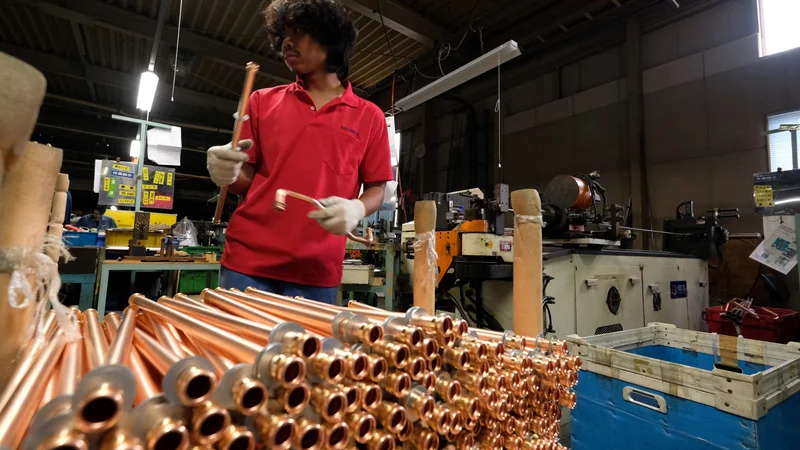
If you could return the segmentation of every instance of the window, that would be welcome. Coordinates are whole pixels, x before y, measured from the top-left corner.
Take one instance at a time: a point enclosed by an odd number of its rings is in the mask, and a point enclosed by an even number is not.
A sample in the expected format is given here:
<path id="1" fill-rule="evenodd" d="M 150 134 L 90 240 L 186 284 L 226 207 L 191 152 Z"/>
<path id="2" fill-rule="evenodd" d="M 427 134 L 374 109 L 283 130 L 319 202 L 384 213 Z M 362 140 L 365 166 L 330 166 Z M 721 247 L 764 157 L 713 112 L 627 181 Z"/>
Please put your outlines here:
<path id="1" fill-rule="evenodd" d="M 765 56 L 800 47 L 800 33 L 797 28 L 798 17 L 800 17 L 800 0 L 759 0 L 759 10 L 761 29 L 761 54 Z"/>
<path id="2" fill-rule="evenodd" d="M 792 131 L 779 131 L 782 125 L 796 125 L 800 124 L 800 111 L 786 113 L 773 115 L 768 117 L 769 143 L 769 155 L 770 171 L 774 172 L 779 168 L 790 171 L 793 167 L 792 152 Z M 798 148 L 800 148 L 800 131 L 794 133 L 795 137 L 798 141 Z"/>

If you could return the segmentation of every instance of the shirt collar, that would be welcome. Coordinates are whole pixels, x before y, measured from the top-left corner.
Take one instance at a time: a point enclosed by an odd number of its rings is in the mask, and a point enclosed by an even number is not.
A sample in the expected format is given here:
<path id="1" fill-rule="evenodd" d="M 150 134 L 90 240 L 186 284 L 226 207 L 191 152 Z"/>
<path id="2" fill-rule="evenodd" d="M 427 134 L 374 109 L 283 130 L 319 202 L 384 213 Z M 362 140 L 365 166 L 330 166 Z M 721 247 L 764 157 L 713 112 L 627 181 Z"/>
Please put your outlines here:
<path id="1" fill-rule="evenodd" d="M 348 80 L 343 83 L 345 90 L 340 97 L 342 103 L 355 109 L 358 105 L 358 96 L 353 92 L 352 85 Z M 293 86 L 295 90 L 304 90 L 303 80 L 298 76 L 296 76 L 296 80 Z"/>

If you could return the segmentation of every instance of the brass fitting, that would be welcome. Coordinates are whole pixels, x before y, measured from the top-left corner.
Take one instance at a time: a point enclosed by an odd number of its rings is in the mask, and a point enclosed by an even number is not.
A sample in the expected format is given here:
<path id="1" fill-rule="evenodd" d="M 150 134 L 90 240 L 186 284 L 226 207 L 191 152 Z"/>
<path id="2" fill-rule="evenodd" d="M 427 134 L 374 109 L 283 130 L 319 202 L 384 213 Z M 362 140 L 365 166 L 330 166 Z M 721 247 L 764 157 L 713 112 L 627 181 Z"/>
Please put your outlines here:
<path id="1" fill-rule="evenodd" d="M 422 429 L 417 432 L 413 433 L 409 440 L 410 443 L 413 444 L 413 448 L 419 450 L 438 450 L 440 441 L 438 434 L 430 430 Z"/>
<path id="2" fill-rule="evenodd" d="M 292 447 L 303 450 L 317 450 L 321 448 L 323 443 L 323 432 L 320 424 L 302 416 L 297 418 L 296 423 L 296 431 L 292 437 L 291 442 Z"/>
<path id="3" fill-rule="evenodd" d="M 442 370 L 443 365 L 443 361 L 441 356 L 437 354 L 433 356 L 433 357 L 429 359 L 429 369 L 435 372 Z"/>
<path id="4" fill-rule="evenodd" d="M 264 383 L 256 378 L 244 377 L 237 380 L 233 385 L 232 392 L 234 403 L 238 406 L 237 411 L 246 416 L 252 415 L 259 411 L 268 401 L 268 394 L 267 389 Z"/>
<path id="5" fill-rule="evenodd" d="M 335 423 L 322 424 L 323 446 L 326 450 L 340 450 L 345 448 L 350 440 L 350 429 L 346 422 L 339 422 Z"/>
<path id="6" fill-rule="evenodd" d="M 312 387 L 311 398 L 311 405 L 313 405 L 323 419 L 329 422 L 336 422 L 342 419 L 345 413 L 348 403 L 345 395 L 340 391 L 332 387 L 318 385 Z"/>
<path id="7" fill-rule="evenodd" d="M 430 395 L 435 392 L 436 377 L 435 372 L 429 371 L 425 373 L 419 383 L 427 390 Z"/>
<path id="8" fill-rule="evenodd" d="M 357 412 L 353 413 L 345 414 L 345 420 L 349 426 L 352 434 L 355 441 L 361 444 L 366 444 L 375 432 L 377 428 L 377 421 L 373 415 L 363 412 Z"/>
<path id="9" fill-rule="evenodd" d="M 326 383 L 333 384 L 340 383 L 344 378 L 346 367 L 345 359 L 340 354 L 332 354 L 325 352 L 321 352 L 309 360 L 309 365 L 311 373 Z"/>
<path id="10" fill-rule="evenodd" d="M 435 430 L 439 434 L 447 434 L 450 428 L 450 423 L 451 417 L 448 410 L 444 406 L 443 404 L 439 403 L 434 408 L 433 413 L 431 417 L 427 422 L 431 428 Z"/>
<path id="11" fill-rule="evenodd" d="M 415 381 L 420 381 L 425 373 L 427 368 L 427 361 L 422 357 L 412 357 L 408 363 L 405 368 L 406 373 L 410 375 L 411 379 Z"/>
<path id="12" fill-rule="evenodd" d="M 305 333 L 291 332 L 287 332 L 281 340 L 281 348 L 286 352 L 307 360 L 317 355 L 320 351 L 322 347 L 321 341 L 318 337 Z"/>
<path id="13" fill-rule="evenodd" d="M 368 383 L 357 383 L 356 385 L 359 389 L 361 393 L 361 397 L 362 407 L 369 412 L 373 412 L 382 401 L 383 399 L 383 394 L 381 388 L 374 384 Z"/>
<path id="14" fill-rule="evenodd" d="M 459 370 L 468 370 L 470 364 L 471 358 L 468 352 L 462 349 L 447 348 L 443 351 L 442 355 L 444 362 L 450 365 Z"/>
<path id="15" fill-rule="evenodd" d="M 292 355 L 278 354 L 272 357 L 270 368 L 270 374 L 271 378 L 277 381 L 281 386 L 291 386 L 302 383 L 305 379 L 306 375 L 306 364 L 304 360 L 296 356 Z M 317 357 L 310 359 L 313 361 Z"/>
<path id="16" fill-rule="evenodd" d="M 379 429 L 374 433 L 370 439 L 367 444 L 367 450 L 394 450 L 396 445 L 394 437 L 390 434 L 384 430 Z"/>
<path id="17" fill-rule="evenodd" d="M 368 359 L 369 363 L 368 368 L 368 376 L 371 381 L 375 383 L 378 383 L 384 379 L 388 371 L 388 366 L 385 358 L 381 356 L 375 355 L 368 355 Z"/>
<path id="18" fill-rule="evenodd" d="M 202 405 L 194 407 L 191 414 L 191 429 L 190 436 L 193 442 L 203 445 L 210 445 L 215 443 L 221 439 L 226 429 L 231 423 L 231 418 L 229 412 L 224 408 L 210 402 L 207 402 Z"/>
<path id="19" fill-rule="evenodd" d="M 224 432 L 221 438 L 217 444 L 217 448 L 221 450 L 255 450 L 256 442 L 254 434 L 245 426 L 230 425 Z"/>
<path id="20" fill-rule="evenodd" d="M 270 399 L 267 405 L 267 411 L 273 414 L 297 414 L 304 410 L 309 404 L 311 395 L 311 391 L 306 382 L 298 385 L 286 388 L 280 387 L 276 389 L 274 398 Z"/>
<path id="21" fill-rule="evenodd" d="M 352 351 L 336 350 L 335 353 L 343 357 L 345 361 L 346 369 L 346 376 L 355 381 L 363 381 L 369 374 L 369 362 L 368 355 L 362 352 Z"/>
<path id="22" fill-rule="evenodd" d="M 265 447 L 266 448 L 280 450 L 289 450 L 292 440 L 296 433 L 297 429 L 295 421 L 287 415 L 259 414 L 255 416 L 255 426 L 256 430 L 260 435 Z"/>
<path id="23" fill-rule="evenodd" d="M 483 393 L 491 387 L 486 375 L 476 374 L 464 371 L 456 371 L 455 375 L 455 379 L 459 381 L 464 388 L 478 395 Z"/>
<path id="24" fill-rule="evenodd" d="M 470 417 L 476 419 L 480 417 L 480 403 L 477 397 L 466 393 L 463 393 L 456 397 L 452 404 L 467 417 Z"/>
<path id="25" fill-rule="evenodd" d="M 361 396 L 362 397 L 361 391 L 358 385 L 352 384 L 347 385 L 337 385 L 337 388 L 344 394 L 347 401 L 346 412 L 351 413 L 356 411 L 361 408 L 362 404 Z"/>
<path id="26" fill-rule="evenodd" d="M 409 392 L 411 385 L 411 378 L 406 372 L 390 372 L 383 381 L 383 385 L 387 392 L 399 398 L 405 397 Z"/>
<path id="27" fill-rule="evenodd" d="M 428 394 L 424 387 L 420 386 L 417 386 L 411 389 L 403 404 L 407 411 L 409 416 L 413 420 L 427 420 L 431 418 L 433 414 L 433 410 L 436 404 L 434 398 Z"/>
<path id="28" fill-rule="evenodd" d="M 373 344 L 371 348 L 373 353 L 382 356 L 394 367 L 401 369 L 405 368 L 408 363 L 408 360 L 410 356 L 410 350 L 407 345 L 386 340 L 379 340 Z"/>
<path id="29" fill-rule="evenodd" d="M 399 433 L 404 427 L 408 419 L 407 418 L 405 410 L 402 406 L 390 401 L 385 400 L 378 405 L 374 412 L 377 419 L 383 426 L 387 430 L 392 433 Z"/>
<path id="30" fill-rule="evenodd" d="M 457 380 L 453 380 L 448 373 L 443 371 L 437 373 L 436 386 L 436 393 L 446 402 L 452 402 L 461 392 L 461 385 Z"/>
<path id="31" fill-rule="evenodd" d="M 421 348 L 422 353 L 425 358 L 429 360 L 435 356 L 439 356 L 438 355 L 440 348 L 438 343 L 435 339 L 429 338 L 425 338 L 422 343 Z"/>

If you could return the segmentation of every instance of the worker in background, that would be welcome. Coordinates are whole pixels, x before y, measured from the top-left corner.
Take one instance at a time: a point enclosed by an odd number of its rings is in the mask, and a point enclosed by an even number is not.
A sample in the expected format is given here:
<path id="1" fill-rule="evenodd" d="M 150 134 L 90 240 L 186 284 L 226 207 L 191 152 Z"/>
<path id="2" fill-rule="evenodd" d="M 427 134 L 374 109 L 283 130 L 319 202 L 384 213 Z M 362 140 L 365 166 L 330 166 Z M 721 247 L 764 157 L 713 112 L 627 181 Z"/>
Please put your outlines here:
<path id="1" fill-rule="evenodd" d="M 375 212 L 383 203 L 385 182 L 393 180 L 387 128 L 383 113 L 377 106 L 358 97 L 348 79 L 350 67 L 349 60 L 357 32 L 344 7 L 337 0 L 275 0 L 265 8 L 266 28 L 274 49 L 280 52 L 286 64 L 296 76 L 296 83 L 258 90 L 251 95 L 248 106 L 249 119 L 235 148 L 230 144 L 209 148 L 207 156 L 207 166 L 212 179 L 220 187 L 230 185 L 230 192 L 246 195 L 229 221 L 219 283 L 222 287 L 244 289 L 250 286 L 282 295 L 303 297 L 331 304 L 335 303 L 343 269 L 345 234 L 353 230 L 364 217 Z M 288 209 L 281 214 L 273 209 L 276 190 L 283 188 L 321 199 L 325 210 L 314 210 L 309 204 L 288 198 Z"/>
<path id="2" fill-rule="evenodd" d="M 104 215 L 106 208 L 100 205 L 96 205 L 92 210 L 91 214 L 83 215 L 74 226 L 92 229 L 96 229 L 98 231 L 102 231 L 118 227 L 113 218 Z"/>

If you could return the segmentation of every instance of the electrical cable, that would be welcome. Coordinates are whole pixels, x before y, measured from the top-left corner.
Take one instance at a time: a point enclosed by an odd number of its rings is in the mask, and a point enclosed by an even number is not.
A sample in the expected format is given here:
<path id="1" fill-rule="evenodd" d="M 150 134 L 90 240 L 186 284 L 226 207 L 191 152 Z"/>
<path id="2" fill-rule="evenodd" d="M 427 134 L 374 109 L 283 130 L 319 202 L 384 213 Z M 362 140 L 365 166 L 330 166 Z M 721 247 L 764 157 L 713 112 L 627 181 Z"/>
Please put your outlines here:
<path id="1" fill-rule="evenodd" d="M 399 70 L 399 66 L 396 59 L 390 40 L 387 29 L 385 25 L 381 7 L 381 0 L 376 0 L 377 8 L 377 12 L 378 12 L 382 28 L 393 62 L 395 66 L 395 72 Z M 393 83 L 394 86 L 394 80 Z"/>
<path id="2" fill-rule="evenodd" d="M 178 23 L 176 43 L 175 56 L 173 66 L 173 76 L 171 97 L 171 101 L 174 101 L 174 95 L 176 78 L 177 72 L 178 56 L 180 40 L 181 29 L 182 17 L 182 12 L 183 0 L 181 0 L 179 6 L 179 18 Z"/>

